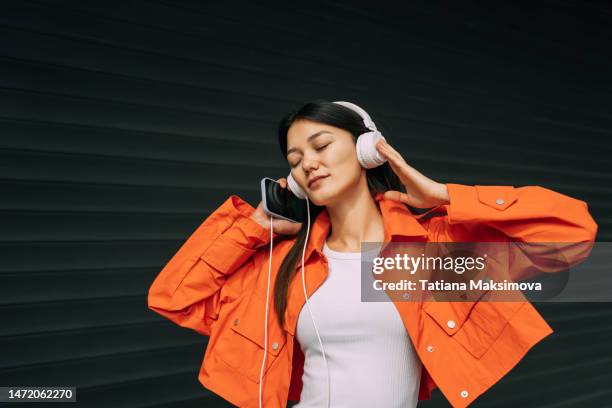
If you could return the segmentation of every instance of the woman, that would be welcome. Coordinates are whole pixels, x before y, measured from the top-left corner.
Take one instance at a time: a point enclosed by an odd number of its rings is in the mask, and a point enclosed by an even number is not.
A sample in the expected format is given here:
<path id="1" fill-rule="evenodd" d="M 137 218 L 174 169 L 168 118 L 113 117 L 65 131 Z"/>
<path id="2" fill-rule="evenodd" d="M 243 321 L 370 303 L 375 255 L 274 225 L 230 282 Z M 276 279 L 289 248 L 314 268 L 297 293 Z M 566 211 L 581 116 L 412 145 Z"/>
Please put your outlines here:
<path id="1" fill-rule="evenodd" d="M 428 399 L 437 386 L 453 406 L 464 408 L 513 368 L 531 347 L 553 331 L 529 302 L 359 302 L 359 262 L 361 242 L 417 241 L 424 242 L 534 241 L 543 242 L 593 242 L 598 228 L 584 202 L 541 187 L 477 186 L 435 182 L 409 165 L 400 154 L 383 139 L 374 146 L 387 162 L 369 170 L 361 166 L 356 154 L 357 136 L 369 131 L 362 116 L 350 108 L 332 102 L 318 101 L 307 104 L 282 120 L 279 129 L 279 143 L 291 169 L 291 176 L 308 197 L 312 223 L 298 224 L 266 216 L 260 202 L 256 209 L 233 194 L 201 224 L 157 276 L 148 293 L 149 307 L 163 316 L 210 338 L 199 375 L 202 385 L 240 407 L 285 407 L 288 400 L 299 401 L 298 408 L 329 406 L 373 406 L 396 407 L 415 406 L 418 399 Z M 304 279 L 313 320 L 306 312 L 302 278 Z M 574 253 L 571 263 L 583 260 L 589 252 Z M 266 302 L 269 283 L 274 288 L 271 305 Z M 268 244 L 275 242 L 270 261 Z M 283 178 L 278 180 L 285 189 L 288 182 Z"/>

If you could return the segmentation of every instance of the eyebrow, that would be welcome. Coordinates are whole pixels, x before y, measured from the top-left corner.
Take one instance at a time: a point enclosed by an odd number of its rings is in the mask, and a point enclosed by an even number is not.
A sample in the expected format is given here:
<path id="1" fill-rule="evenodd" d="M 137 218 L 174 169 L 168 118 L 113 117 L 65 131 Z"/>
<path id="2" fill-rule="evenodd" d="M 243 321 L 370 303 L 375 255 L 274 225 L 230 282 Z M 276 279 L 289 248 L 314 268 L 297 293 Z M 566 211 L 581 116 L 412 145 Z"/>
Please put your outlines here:
<path id="1" fill-rule="evenodd" d="M 320 131 L 315 133 L 308 137 L 307 141 L 309 142 L 313 139 L 321 135 L 326 133 L 333 134 L 332 132 L 326 130 L 322 130 Z M 287 151 L 287 155 L 297 150 L 297 147 L 292 147 Z"/>

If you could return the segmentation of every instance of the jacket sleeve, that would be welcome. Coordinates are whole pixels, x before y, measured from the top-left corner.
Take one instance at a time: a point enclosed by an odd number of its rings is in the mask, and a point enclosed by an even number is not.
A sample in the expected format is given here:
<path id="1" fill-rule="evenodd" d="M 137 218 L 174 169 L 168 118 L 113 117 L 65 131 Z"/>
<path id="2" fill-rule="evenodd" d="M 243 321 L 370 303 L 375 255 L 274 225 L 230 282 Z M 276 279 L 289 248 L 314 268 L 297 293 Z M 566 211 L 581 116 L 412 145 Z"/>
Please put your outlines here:
<path id="1" fill-rule="evenodd" d="M 257 249 L 270 241 L 270 229 L 262 226 L 249 217 L 256 209 L 236 195 L 231 195 L 226 201 L 204 220 L 167 263 L 154 280 L 148 291 L 148 307 L 152 310 L 181 326 L 192 329 L 203 335 L 210 336 L 210 326 L 218 317 L 221 300 L 220 290 L 231 275 L 243 266 L 247 266 Z"/>
<path id="2" fill-rule="evenodd" d="M 570 266 L 584 261 L 590 253 L 598 230 L 598 226 L 589 212 L 587 203 L 540 186 L 526 186 L 522 187 L 477 185 L 473 186 L 449 183 L 447 185 L 450 200 L 447 210 L 450 224 L 471 223 L 483 223 L 501 232 L 509 241 L 518 242 L 510 247 L 510 256 L 516 278 L 525 279 L 528 269 L 547 272 L 555 272 L 563 269 L 560 265 Z M 560 243 L 557 245 L 531 245 L 522 243 Z M 560 258 L 565 262 L 559 263 Z"/>

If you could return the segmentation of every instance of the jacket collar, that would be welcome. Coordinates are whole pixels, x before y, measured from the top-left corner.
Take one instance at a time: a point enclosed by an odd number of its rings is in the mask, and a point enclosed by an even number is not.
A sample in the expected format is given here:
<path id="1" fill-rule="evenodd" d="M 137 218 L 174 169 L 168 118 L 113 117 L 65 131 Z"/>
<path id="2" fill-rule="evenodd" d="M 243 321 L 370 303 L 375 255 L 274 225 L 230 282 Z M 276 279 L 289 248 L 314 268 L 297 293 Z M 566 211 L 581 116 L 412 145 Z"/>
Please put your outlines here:
<path id="1" fill-rule="evenodd" d="M 414 216 L 404 203 L 389 199 L 386 199 L 382 193 L 378 193 L 374 197 L 380 208 L 383 220 L 385 234 L 384 239 L 385 242 L 391 242 L 398 236 L 408 237 L 421 236 L 428 236 L 428 231 L 419 223 L 419 218 L 425 214 Z M 331 228 L 330 218 L 327 209 L 323 209 L 319 214 L 311 227 L 304 262 L 308 261 L 313 253 L 322 254 L 323 246 Z M 297 262 L 296 269 L 301 267 L 301 263 Z"/>

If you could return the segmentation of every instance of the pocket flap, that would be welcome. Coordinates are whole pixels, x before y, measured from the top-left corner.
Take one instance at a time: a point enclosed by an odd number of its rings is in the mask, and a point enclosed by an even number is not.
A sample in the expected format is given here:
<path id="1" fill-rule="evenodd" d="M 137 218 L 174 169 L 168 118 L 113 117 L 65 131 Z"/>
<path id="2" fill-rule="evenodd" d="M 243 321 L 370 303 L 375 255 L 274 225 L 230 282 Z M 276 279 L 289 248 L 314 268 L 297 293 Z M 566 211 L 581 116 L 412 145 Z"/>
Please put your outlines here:
<path id="1" fill-rule="evenodd" d="M 242 314 L 230 322 L 232 330 L 248 339 L 263 349 L 265 344 L 264 339 L 265 335 L 264 331 L 265 311 L 265 301 L 260 299 L 257 295 L 251 293 L 247 306 L 242 309 Z M 278 327 L 277 321 L 273 321 L 276 315 L 272 313 L 273 303 L 271 298 L 268 312 L 267 345 L 267 352 L 277 357 L 282 349 L 286 341 L 284 334 Z"/>
<path id="2" fill-rule="evenodd" d="M 438 302 L 432 301 L 423 303 L 423 310 L 450 336 L 452 336 L 460 330 L 469 315 L 471 310 L 476 302 Z"/>
<path id="3" fill-rule="evenodd" d="M 475 185 L 479 201 L 484 204 L 501 211 L 506 209 L 514 203 L 517 199 L 517 192 L 513 186 L 491 186 Z"/>

